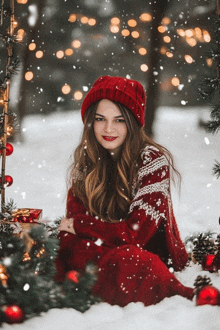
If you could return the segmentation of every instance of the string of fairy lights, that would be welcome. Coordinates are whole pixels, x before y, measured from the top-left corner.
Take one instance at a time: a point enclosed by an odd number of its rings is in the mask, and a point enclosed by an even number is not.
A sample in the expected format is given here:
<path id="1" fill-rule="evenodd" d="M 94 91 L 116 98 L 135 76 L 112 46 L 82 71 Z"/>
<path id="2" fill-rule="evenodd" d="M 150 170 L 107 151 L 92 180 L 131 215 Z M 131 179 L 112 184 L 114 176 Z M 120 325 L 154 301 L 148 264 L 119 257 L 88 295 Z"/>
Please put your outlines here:
<path id="1" fill-rule="evenodd" d="M 171 46 L 173 41 L 172 39 L 174 35 L 183 43 L 193 48 L 199 43 L 209 43 L 211 39 L 210 33 L 205 29 L 199 27 L 191 28 L 176 28 L 169 17 L 164 17 L 161 22 L 161 26 L 158 26 L 158 31 L 164 36 L 162 37 L 164 44 L 160 49 L 160 53 L 168 58 L 174 58 L 175 53 Z M 140 43 L 144 43 L 144 45 L 136 45 L 139 55 L 143 57 L 143 62 L 140 66 L 140 70 L 145 73 L 149 70 L 146 56 L 148 52 L 146 41 L 143 41 L 142 35 L 144 30 L 146 30 L 146 26 L 142 25 L 152 22 L 153 18 L 150 13 L 145 12 L 140 15 L 138 19 L 128 18 L 126 22 L 122 21 L 122 19 L 118 17 L 112 17 L 109 21 L 109 30 L 114 35 L 120 34 L 125 38 L 129 37 Z M 56 58 L 59 60 L 69 57 L 74 56 L 76 50 L 80 50 L 85 40 L 75 39 L 70 41 L 70 46 L 65 49 L 58 49 L 55 53 Z M 95 18 L 86 16 L 82 14 L 71 13 L 68 18 L 68 21 L 73 24 L 80 23 L 92 27 L 96 26 L 97 22 Z M 77 90 L 73 92 L 71 86 L 66 83 L 61 88 L 61 92 L 65 95 L 72 93 L 73 99 L 76 101 L 80 101 L 84 95 L 85 90 Z M 179 79 L 176 75 L 165 82 L 161 84 L 161 88 L 166 89 L 168 85 L 178 88 L 181 84 L 180 77 Z M 31 52 L 35 52 L 35 57 L 40 60 L 44 57 L 45 53 L 41 50 L 37 49 L 37 44 L 33 41 L 27 46 Z M 183 57 L 184 61 L 189 65 L 195 62 L 193 55 L 190 55 L 190 49 Z M 34 72 L 30 70 L 25 73 L 25 79 L 31 82 L 34 78 Z M 17 30 L 17 38 L 22 41 L 25 35 L 25 31 L 22 29 Z M 212 59 L 207 58 L 206 63 L 208 67 L 212 66 Z M 17 3 L 22 4 L 28 3 L 28 0 L 17 0 Z M 76 56 L 79 56 L 78 51 Z"/>

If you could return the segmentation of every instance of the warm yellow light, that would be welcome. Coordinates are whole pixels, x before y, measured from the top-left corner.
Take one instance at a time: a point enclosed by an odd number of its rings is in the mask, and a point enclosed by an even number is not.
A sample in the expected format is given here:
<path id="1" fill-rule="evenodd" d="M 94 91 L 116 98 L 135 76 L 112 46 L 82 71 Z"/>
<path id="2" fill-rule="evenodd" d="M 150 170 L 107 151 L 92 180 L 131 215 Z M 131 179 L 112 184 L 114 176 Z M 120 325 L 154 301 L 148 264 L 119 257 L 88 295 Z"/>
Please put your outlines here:
<path id="1" fill-rule="evenodd" d="M 173 53 L 167 51 L 166 54 L 167 57 L 172 58 L 173 57 Z"/>
<path id="2" fill-rule="evenodd" d="M 35 55 L 37 59 L 38 58 L 42 58 L 44 54 L 43 55 L 43 51 L 39 50 L 40 51 L 37 51 Z"/>
<path id="3" fill-rule="evenodd" d="M 158 30 L 160 33 L 164 33 L 166 30 L 167 29 L 163 26 L 161 24 L 158 28 Z"/>
<path id="4" fill-rule="evenodd" d="M 71 56 L 73 54 L 73 50 L 70 48 L 69 48 L 65 50 L 65 55 L 67 56 Z"/>
<path id="5" fill-rule="evenodd" d="M 211 37 L 208 31 L 204 30 L 203 31 L 203 37 L 205 42 L 210 42 L 211 41 Z"/>
<path id="6" fill-rule="evenodd" d="M 65 95 L 70 93 L 71 89 L 71 87 L 67 84 L 66 84 L 61 88 L 63 89 L 61 89 L 63 94 L 65 94 Z"/>
<path id="7" fill-rule="evenodd" d="M 28 70 L 25 74 L 25 79 L 28 81 L 32 80 L 34 75 L 33 76 L 33 72 L 29 71 Z"/>
<path id="8" fill-rule="evenodd" d="M 171 42 L 171 38 L 168 36 L 164 36 L 163 38 L 164 42 L 168 43 Z"/>
<path id="9" fill-rule="evenodd" d="M 34 50 L 36 49 L 36 44 L 33 42 L 29 44 L 29 50 L 33 51 Z"/>
<path id="10" fill-rule="evenodd" d="M 184 58 L 186 62 L 190 64 L 193 63 L 194 60 L 193 59 L 190 55 L 185 55 Z"/>
<path id="11" fill-rule="evenodd" d="M 116 25 L 120 24 L 120 19 L 118 17 L 114 17 L 111 19 L 111 23 L 114 25 Z"/>
<path id="12" fill-rule="evenodd" d="M 77 100 L 81 100 L 83 96 L 83 93 L 80 91 L 76 91 L 73 95 L 74 99 Z"/>
<path id="13" fill-rule="evenodd" d="M 76 21 L 77 17 L 76 18 L 76 14 L 71 14 L 69 17 L 69 21 L 72 23 Z"/>
<path id="14" fill-rule="evenodd" d="M 142 20 L 144 22 L 148 22 L 152 20 L 152 18 L 151 14 L 147 13 L 142 13 L 144 14 L 141 14 L 140 18 L 139 16 L 140 20 Z"/>
<path id="15" fill-rule="evenodd" d="M 17 0 L 17 3 L 21 4 L 25 4 L 29 1 L 27 0 Z"/>
<path id="16" fill-rule="evenodd" d="M 207 66 L 211 67 L 213 63 L 213 60 L 211 58 L 207 58 L 206 60 Z"/>
<path id="17" fill-rule="evenodd" d="M 17 31 L 17 35 L 16 38 L 18 41 L 22 41 L 24 37 L 25 33 L 26 32 L 22 29 L 20 29 Z"/>
<path id="18" fill-rule="evenodd" d="M 113 33 L 118 33 L 119 31 L 119 27 L 116 25 L 110 25 L 110 31 Z"/>
<path id="19" fill-rule="evenodd" d="M 191 37 L 194 35 L 194 30 L 192 29 L 187 29 L 185 32 L 185 36 L 190 38 Z"/>
<path id="20" fill-rule="evenodd" d="M 81 42 L 79 40 L 75 40 L 72 42 L 72 46 L 75 48 L 80 48 L 81 46 Z"/>
<path id="21" fill-rule="evenodd" d="M 121 34 L 125 37 L 130 35 L 130 31 L 127 29 L 123 29 L 121 32 Z"/>
<path id="22" fill-rule="evenodd" d="M 192 38 L 186 38 L 186 42 L 192 47 L 194 47 L 197 43 L 196 39 Z"/>
<path id="23" fill-rule="evenodd" d="M 89 19 L 87 18 L 89 17 L 84 16 L 81 18 L 81 22 L 84 24 L 87 24 Z"/>
<path id="24" fill-rule="evenodd" d="M 147 49 L 142 47 L 143 48 L 141 48 L 138 50 L 140 55 L 146 55 L 147 53 Z"/>
<path id="25" fill-rule="evenodd" d="M 165 47 L 161 47 L 160 49 L 160 53 L 164 55 L 166 54 L 167 50 L 167 48 Z"/>
<path id="26" fill-rule="evenodd" d="M 177 33 L 181 36 L 184 37 L 185 35 L 185 31 L 182 29 L 177 29 Z"/>
<path id="27" fill-rule="evenodd" d="M 148 66 L 146 64 L 142 64 L 140 67 L 141 71 L 146 72 L 148 70 Z"/>
<path id="28" fill-rule="evenodd" d="M 133 38 L 139 38 L 140 35 L 138 31 L 132 31 L 131 34 Z"/>
<path id="29" fill-rule="evenodd" d="M 88 21 L 88 23 L 90 26 L 94 26 L 96 24 L 96 20 L 94 18 L 90 18 Z"/>
<path id="30" fill-rule="evenodd" d="M 200 28 L 198 27 L 197 26 L 194 30 L 195 32 L 195 36 L 200 40 L 202 37 L 202 32 Z"/>
<path id="31" fill-rule="evenodd" d="M 60 59 L 64 57 L 64 52 L 61 50 L 60 50 L 56 52 L 56 57 Z"/>
<path id="32" fill-rule="evenodd" d="M 137 21 L 133 19 L 129 19 L 131 20 L 128 20 L 127 24 L 128 22 L 128 26 L 133 27 L 135 27 L 137 25 Z"/>
<path id="33" fill-rule="evenodd" d="M 172 85 L 176 87 L 180 84 L 180 81 L 178 77 L 173 77 L 171 80 Z"/>
<path id="34" fill-rule="evenodd" d="M 164 17 L 162 20 L 162 24 L 167 25 L 168 25 L 172 22 L 171 21 L 169 17 Z"/>

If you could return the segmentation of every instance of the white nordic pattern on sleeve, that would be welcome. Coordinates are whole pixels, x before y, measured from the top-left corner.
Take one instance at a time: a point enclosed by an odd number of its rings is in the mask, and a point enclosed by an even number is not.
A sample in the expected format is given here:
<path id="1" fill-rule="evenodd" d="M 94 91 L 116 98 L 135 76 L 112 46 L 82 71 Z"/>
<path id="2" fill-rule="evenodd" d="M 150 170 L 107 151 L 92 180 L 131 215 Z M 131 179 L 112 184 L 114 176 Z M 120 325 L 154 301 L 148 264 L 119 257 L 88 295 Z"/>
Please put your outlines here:
<path id="1" fill-rule="evenodd" d="M 143 199 L 139 199 L 141 200 L 136 201 L 130 205 L 129 213 L 131 213 L 133 211 L 134 207 L 139 206 L 139 209 L 141 209 L 145 210 L 146 217 L 148 215 L 150 215 L 153 221 L 154 219 L 157 226 L 158 222 L 161 218 L 161 217 L 166 220 L 166 217 L 164 213 L 160 213 L 158 210 L 156 211 L 155 207 L 154 207 L 150 205 L 146 202 L 145 204 L 143 201 Z"/>
<path id="2" fill-rule="evenodd" d="M 135 199 L 139 198 L 139 197 L 144 195 L 146 194 L 150 194 L 156 192 L 162 192 L 168 199 L 169 195 L 169 180 L 168 178 L 160 182 L 157 182 L 153 184 L 147 185 L 141 188 L 139 188 L 135 196 Z"/>
<path id="3" fill-rule="evenodd" d="M 168 166 L 168 163 L 166 158 L 164 157 L 166 156 L 162 156 L 158 158 L 149 163 L 145 166 L 141 168 L 140 169 L 138 172 L 138 179 L 139 181 L 146 175 L 154 173 L 157 170 L 163 167 L 164 166 Z"/>

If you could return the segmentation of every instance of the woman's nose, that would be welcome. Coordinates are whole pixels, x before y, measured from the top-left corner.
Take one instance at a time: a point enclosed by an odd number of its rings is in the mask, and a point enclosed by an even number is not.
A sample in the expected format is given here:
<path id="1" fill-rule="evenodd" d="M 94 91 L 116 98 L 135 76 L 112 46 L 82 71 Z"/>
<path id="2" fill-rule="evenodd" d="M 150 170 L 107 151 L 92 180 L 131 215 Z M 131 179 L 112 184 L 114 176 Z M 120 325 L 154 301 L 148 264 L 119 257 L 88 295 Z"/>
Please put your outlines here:
<path id="1" fill-rule="evenodd" d="M 105 130 L 106 132 L 110 132 L 114 130 L 114 126 L 112 122 L 108 121 L 106 121 Z"/>

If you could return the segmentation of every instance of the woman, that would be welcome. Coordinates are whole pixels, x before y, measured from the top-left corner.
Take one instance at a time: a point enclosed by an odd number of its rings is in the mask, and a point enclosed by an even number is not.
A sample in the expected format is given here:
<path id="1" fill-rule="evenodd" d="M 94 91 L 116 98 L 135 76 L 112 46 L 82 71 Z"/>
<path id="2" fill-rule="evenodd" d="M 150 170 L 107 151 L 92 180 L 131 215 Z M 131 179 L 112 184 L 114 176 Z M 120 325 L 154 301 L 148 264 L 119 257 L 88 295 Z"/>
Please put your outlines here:
<path id="1" fill-rule="evenodd" d="M 170 271 L 169 266 L 179 271 L 184 268 L 188 259 L 184 245 L 181 240 L 173 212 L 170 191 L 170 168 L 175 171 L 171 155 L 166 149 L 152 141 L 144 131 L 145 93 L 143 87 L 139 82 L 119 77 L 102 76 L 94 84 L 83 101 L 81 112 L 84 128 L 81 142 L 74 152 L 74 162 L 71 168 L 71 186 L 68 192 L 66 218 L 62 219 L 59 236 L 60 240 L 60 251 L 56 261 L 57 271 L 56 279 L 61 282 L 65 277 L 65 273 L 70 270 L 83 270 L 86 264 L 90 261 L 98 265 L 98 281 L 93 289 L 94 293 L 110 304 L 124 306 L 131 302 L 142 302 L 146 305 L 155 304 L 163 299 L 177 294 L 189 299 L 193 299 L 193 289 L 183 286 Z"/>

